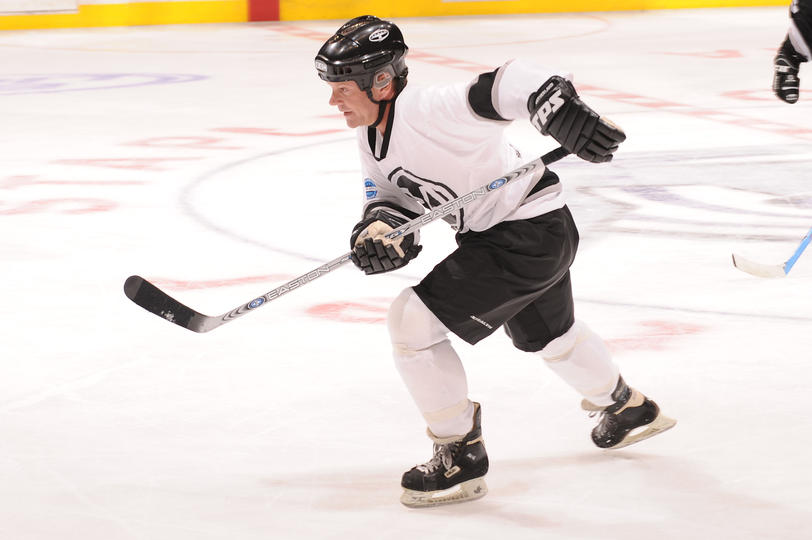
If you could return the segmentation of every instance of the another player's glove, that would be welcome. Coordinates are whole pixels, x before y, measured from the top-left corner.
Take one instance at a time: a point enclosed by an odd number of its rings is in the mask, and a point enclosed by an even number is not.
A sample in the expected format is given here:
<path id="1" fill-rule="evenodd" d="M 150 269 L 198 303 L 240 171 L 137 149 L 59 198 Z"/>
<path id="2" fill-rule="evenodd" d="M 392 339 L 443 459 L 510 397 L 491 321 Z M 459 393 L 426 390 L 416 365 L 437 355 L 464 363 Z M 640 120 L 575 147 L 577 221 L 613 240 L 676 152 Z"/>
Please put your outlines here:
<path id="1" fill-rule="evenodd" d="M 598 163 L 611 161 L 620 143 L 626 139 L 625 133 L 609 120 L 602 117 L 581 101 L 572 83 L 560 76 L 553 76 L 542 85 L 539 90 L 529 97 L 527 106 L 532 124 L 544 135 L 550 135 L 566 150 L 589 162 Z"/>
<path id="2" fill-rule="evenodd" d="M 410 234 L 391 239 L 386 239 L 385 235 L 408 221 L 408 219 L 387 208 L 376 207 L 367 217 L 355 225 L 352 232 L 350 242 L 352 250 L 352 262 L 367 274 L 374 274 L 386 272 L 402 267 L 418 255 L 423 248 L 416 243 L 415 233 Z"/>
<path id="3" fill-rule="evenodd" d="M 786 102 L 792 104 L 798 101 L 800 81 L 798 76 L 800 63 L 808 61 L 807 59 L 796 51 L 787 36 L 778 52 L 774 60 L 773 90 L 777 97 Z"/>

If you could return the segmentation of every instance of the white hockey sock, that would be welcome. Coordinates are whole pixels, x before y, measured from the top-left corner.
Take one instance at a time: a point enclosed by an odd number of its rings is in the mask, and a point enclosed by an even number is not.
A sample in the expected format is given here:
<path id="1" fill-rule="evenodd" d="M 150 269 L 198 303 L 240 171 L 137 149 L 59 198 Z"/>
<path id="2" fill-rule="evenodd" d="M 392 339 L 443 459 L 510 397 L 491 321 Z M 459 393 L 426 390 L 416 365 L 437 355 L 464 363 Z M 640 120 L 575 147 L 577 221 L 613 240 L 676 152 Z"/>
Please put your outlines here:
<path id="1" fill-rule="evenodd" d="M 610 352 L 601 338 L 580 321 L 576 321 L 574 325 L 563 335 L 549 343 L 540 353 L 548 367 L 589 401 L 600 406 L 607 406 L 614 403 L 611 394 L 615 388 L 619 377 L 619 369 L 612 359 Z"/>
<path id="2" fill-rule="evenodd" d="M 461 361 L 447 338 L 448 330 L 422 302 L 412 289 L 408 288 L 395 299 L 389 311 L 388 324 L 393 346 L 393 354 L 396 366 L 405 384 L 433 435 L 442 438 L 465 435 L 471 430 L 473 419 L 473 404 L 468 398 L 467 378 Z"/>
<path id="3" fill-rule="evenodd" d="M 462 363 L 447 339 L 421 351 L 411 351 L 395 348 L 394 355 L 396 366 L 411 395 L 426 421 L 429 429 L 436 437 L 443 438 L 466 434 L 471 430 L 473 419 L 473 404 L 468 398 L 467 378 Z"/>

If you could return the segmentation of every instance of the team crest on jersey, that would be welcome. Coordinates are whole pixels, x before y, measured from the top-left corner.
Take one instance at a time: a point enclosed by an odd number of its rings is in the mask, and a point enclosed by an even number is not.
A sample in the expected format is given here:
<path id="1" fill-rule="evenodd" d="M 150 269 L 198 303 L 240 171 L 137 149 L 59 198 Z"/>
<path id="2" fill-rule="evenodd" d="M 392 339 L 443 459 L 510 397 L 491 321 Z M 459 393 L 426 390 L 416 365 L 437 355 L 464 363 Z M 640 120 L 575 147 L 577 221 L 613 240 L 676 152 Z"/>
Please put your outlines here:
<path id="1" fill-rule="evenodd" d="M 432 209 L 447 203 L 457 198 L 457 194 L 449 187 L 442 183 L 420 177 L 399 167 L 390 176 L 391 181 L 400 189 L 419 201 L 428 210 Z M 456 213 L 443 217 L 455 230 L 462 229 L 464 216 L 462 208 Z"/>
<path id="2" fill-rule="evenodd" d="M 364 182 L 365 192 L 366 199 L 368 200 L 372 199 L 376 197 L 378 192 L 376 184 L 369 178 L 366 178 Z"/>

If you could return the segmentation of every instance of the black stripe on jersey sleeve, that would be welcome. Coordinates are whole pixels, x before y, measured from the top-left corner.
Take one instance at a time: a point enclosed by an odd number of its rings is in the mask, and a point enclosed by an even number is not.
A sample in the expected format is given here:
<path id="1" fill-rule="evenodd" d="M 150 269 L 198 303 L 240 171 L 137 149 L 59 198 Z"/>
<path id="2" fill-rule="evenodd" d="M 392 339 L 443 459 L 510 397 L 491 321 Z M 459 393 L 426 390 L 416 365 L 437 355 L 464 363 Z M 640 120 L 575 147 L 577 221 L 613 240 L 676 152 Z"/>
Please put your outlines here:
<path id="1" fill-rule="evenodd" d="M 499 121 L 509 121 L 500 116 L 496 110 L 492 101 L 493 87 L 498 69 L 491 72 L 480 74 L 475 82 L 469 87 L 468 94 L 468 101 L 472 111 L 479 116 L 487 119 Z"/>

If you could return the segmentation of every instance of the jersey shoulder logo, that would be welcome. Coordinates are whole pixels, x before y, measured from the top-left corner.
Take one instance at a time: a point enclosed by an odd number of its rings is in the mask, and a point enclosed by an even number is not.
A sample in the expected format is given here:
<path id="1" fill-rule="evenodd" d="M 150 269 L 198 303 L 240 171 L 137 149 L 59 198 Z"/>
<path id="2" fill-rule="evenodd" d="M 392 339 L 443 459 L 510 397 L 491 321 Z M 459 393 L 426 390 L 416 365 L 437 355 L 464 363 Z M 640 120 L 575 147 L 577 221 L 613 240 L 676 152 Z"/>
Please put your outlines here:
<path id="1" fill-rule="evenodd" d="M 365 196 L 367 200 L 372 199 L 376 197 L 378 192 L 376 184 L 369 178 L 364 179 Z"/>

